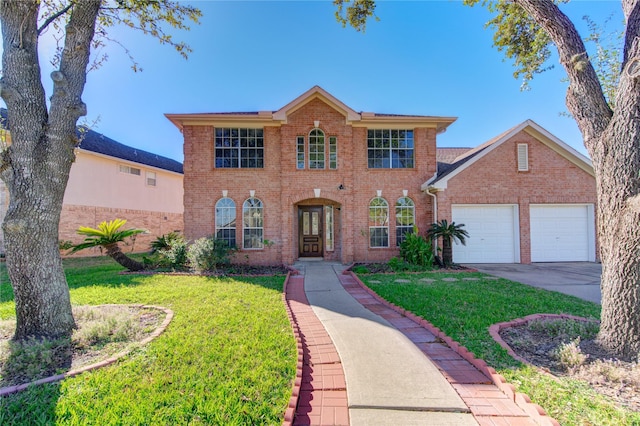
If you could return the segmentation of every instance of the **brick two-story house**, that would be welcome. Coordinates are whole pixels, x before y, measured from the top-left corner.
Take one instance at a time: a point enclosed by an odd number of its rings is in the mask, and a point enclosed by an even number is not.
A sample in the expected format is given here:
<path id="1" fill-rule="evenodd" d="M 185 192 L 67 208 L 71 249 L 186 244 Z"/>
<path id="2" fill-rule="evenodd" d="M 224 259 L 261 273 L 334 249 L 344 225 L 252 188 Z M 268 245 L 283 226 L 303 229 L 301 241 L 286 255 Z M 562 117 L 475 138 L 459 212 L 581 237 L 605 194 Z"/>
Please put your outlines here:
<path id="1" fill-rule="evenodd" d="M 593 205 L 595 201 L 595 186 L 590 161 L 530 121 L 477 148 L 453 152 L 439 151 L 449 162 L 437 160 L 436 137 L 455 121 L 454 117 L 399 115 L 357 112 L 316 85 L 277 111 L 223 113 L 166 114 L 184 135 L 184 212 L 185 234 L 188 239 L 214 235 L 240 248 L 236 260 L 259 264 L 292 263 L 299 258 L 320 258 L 348 263 L 356 261 L 384 261 L 396 255 L 403 236 L 417 225 L 422 234 L 434 220 L 443 218 L 468 223 L 470 238 L 467 252 L 454 247 L 454 261 L 530 262 L 535 251 L 527 234 L 538 229 L 534 215 L 542 216 L 540 226 L 547 226 L 544 218 L 567 215 L 563 207 L 580 207 L 586 214 L 585 244 L 589 244 L 585 260 L 595 260 Z M 493 252 L 495 256 L 474 257 L 477 243 Z M 512 257 L 503 257 L 504 244 L 511 244 Z M 510 228 L 509 238 L 493 230 Z"/>

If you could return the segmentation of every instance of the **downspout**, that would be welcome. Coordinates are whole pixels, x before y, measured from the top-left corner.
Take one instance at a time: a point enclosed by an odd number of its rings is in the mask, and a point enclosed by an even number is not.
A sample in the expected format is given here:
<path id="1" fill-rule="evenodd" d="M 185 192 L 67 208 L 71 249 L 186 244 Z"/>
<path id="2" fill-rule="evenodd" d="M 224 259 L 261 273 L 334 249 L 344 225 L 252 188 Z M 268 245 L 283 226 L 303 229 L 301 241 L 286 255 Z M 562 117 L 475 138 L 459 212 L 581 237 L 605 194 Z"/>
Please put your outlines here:
<path id="1" fill-rule="evenodd" d="M 435 193 L 431 193 L 428 188 L 426 191 L 425 191 L 427 195 L 431 196 L 433 199 L 433 222 L 431 223 L 437 223 L 437 192 Z M 435 239 L 432 239 L 432 248 L 435 256 L 439 255 L 437 250 L 438 248 L 437 244 L 438 243 L 434 244 Z"/>

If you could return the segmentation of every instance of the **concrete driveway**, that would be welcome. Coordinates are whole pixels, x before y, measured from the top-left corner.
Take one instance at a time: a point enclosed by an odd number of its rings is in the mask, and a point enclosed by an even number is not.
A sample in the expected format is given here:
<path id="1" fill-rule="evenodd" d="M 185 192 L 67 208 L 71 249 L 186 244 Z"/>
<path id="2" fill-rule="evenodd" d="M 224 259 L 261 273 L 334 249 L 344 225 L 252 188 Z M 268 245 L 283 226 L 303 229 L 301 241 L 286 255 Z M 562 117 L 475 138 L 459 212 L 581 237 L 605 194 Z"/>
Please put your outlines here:
<path id="1" fill-rule="evenodd" d="M 600 289 L 601 277 L 601 264 L 586 262 L 566 262 L 564 263 L 505 264 L 470 264 L 464 265 L 476 269 L 481 272 L 540 288 L 572 295 L 601 305 L 601 293 Z"/>

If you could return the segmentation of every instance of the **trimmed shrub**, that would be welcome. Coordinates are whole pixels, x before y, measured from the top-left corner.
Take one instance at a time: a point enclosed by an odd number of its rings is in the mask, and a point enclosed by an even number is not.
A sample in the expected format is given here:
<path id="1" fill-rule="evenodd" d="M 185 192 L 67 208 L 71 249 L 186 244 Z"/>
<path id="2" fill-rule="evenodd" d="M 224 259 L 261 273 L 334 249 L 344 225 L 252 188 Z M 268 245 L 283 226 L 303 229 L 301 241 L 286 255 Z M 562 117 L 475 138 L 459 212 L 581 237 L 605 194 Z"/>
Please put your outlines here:
<path id="1" fill-rule="evenodd" d="M 213 237 L 204 237 L 193 242 L 187 249 L 187 257 L 191 269 L 198 273 L 209 272 L 215 272 L 219 266 L 229 264 L 231 255 L 235 250 L 229 246 L 226 241 L 216 239 Z"/>

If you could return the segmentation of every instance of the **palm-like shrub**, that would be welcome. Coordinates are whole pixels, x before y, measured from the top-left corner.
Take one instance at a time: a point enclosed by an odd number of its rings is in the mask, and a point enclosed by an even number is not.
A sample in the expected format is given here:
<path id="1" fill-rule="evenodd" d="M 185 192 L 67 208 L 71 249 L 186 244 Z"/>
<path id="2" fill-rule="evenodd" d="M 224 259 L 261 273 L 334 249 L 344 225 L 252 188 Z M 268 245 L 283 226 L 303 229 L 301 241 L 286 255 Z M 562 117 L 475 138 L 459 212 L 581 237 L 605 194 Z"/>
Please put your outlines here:
<path id="1" fill-rule="evenodd" d="M 454 222 L 448 223 L 448 221 L 444 219 L 440 221 L 432 224 L 428 232 L 428 236 L 435 239 L 442 238 L 442 261 L 445 266 L 451 265 L 453 263 L 452 256 L 452 240 L 461 243 L 462 245 L 466 245 L 466 240 L 469 236 L 468 232 L 463 229 L 464 224 L 457 224 Z"/>
<path id="2" fill-rule="evenodd" d="M 151 243 L 152 251 L 150 256 L 144 258 L 144 263 L 147 267 L 154 268 L 169 268 L 175 270 L 180 270 L 184 269 L 187 262 L 187 243 L 182 235 L 177 232 L 172 232 L 158 237 Z"/>
<path id="3" fill-rule="evenodd" d="M 126 222 L 126 220 L 120 219 L 115 219 L 111 221 L 100 223 L 97 229 L 86 227 L 80 227 L 77 231 L 78 234 L 86 236 L 84 242 L 74 246 L 70 253 L 74 253 L 84 249 L 95 247 L 104 247 L 107 255 L 111 257 L 119 264 L 131 271 L 139 271 L 144 269 L 144 265 L 130 258 L 124 254 L 120 248 L 119 243 L 126 239 L 144 232 L 146 230 L 138 229 L 119 230 Z"/>

